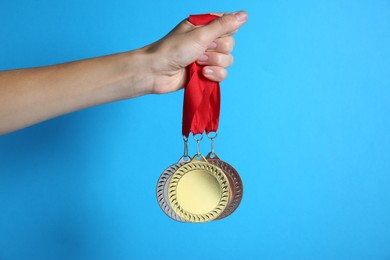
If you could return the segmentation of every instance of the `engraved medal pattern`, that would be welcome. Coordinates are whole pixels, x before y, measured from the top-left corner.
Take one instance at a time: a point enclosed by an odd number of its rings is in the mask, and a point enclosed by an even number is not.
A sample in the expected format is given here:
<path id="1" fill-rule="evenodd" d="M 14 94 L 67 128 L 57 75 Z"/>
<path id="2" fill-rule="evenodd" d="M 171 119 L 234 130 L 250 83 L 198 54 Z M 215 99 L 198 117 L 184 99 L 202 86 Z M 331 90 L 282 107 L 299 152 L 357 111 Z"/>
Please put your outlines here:
<path id="1" fill-rule="evenodd" d="M 209 163 L 202 157 L 204 161 L 196 161 L 192 160 L 191 162 L 184 165 L 174 172 L 170 179 L 169 184 L 168 190 L 169 202 L 172 208 L 179 216 L 188 221 L 193 222 L 205 222 L 213 220 L 219 217 L 220 214 L 224 211 L 228 204 L 230 199 L 230 195 L 229 182 L 223 171 L 216 166 Z M 215 208 L 206 213 L 202 214 L 196 214 L 189 212 L 182 207 L 179 202 L 177 196 L 177 188 L 181 178 L 186 174 L 192 171 L 201 171 L 208 174 L 214 178 L 218 181 L 221 192 L 220 200 L 219 201 Z"/>
<path id="2" fill-rule="evenodd" d="M 157 200 L 161 208 L 164 212 L 166 215 L 175 220 L 181 222 L 186 222 L 186 220 L 185 220 L 175 213 L 172 209 L 168 200 L 167 194 L 168 192 L 168 184 L 171 177 L 174 173 L 177 170 L 187 162 L 180 161 L 179 162 L 167 168 L 161 175 L 157 183 L 156 192 Z"/>
<path id="3" fill-rule="evenodd" d="M 226 162 L 221 160 L 214 154 L 215 158 L 210 158 L 210 153 L 206 158 L 207 161 L 212 164 L 215 165 L 221 169 L 225 174 L 229 180 L 231 189 L 232 189 L 232 196 L 230 201 L 226 208 L 217 218 L 217 220 L 219 220 L 228 216 L 232 214 L 238 207 L 241 202 L 243 195 L 243 186 L 242 181 L 240 176 L 233 166 L 232 166 Z"/>

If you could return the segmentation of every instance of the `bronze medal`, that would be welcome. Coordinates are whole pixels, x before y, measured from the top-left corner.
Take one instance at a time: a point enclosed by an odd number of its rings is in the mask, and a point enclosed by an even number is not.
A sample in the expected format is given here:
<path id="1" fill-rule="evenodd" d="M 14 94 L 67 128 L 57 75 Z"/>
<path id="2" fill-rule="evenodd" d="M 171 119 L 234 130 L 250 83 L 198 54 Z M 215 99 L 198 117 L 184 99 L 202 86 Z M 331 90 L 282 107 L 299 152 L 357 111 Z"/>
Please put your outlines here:
<path id="1" fill-rule="evenodd" d="M 240 176 L 233 166 L 224 161 L 220 160 L 218 156 L 214 152 L 210 152 L 206 157 L 206 160 L 210 163 L 220 168 L 224 172 L 226 176 L 229 181 L 231 192 L 231 196 L 228 204 L 224 211 L 216 218 L 218 220 L 226 217 L 232 214 L 237 208 L 241 202 L 243 195 L 243 184 Z"/>
<path id="2" fill-rule="evenodd" d="M 230 191 L 229 182 L 223 171 L 218 167 L 208 162 L 203 156 L 198 154 L 188 163 L 182 166 L 173 173 L 169 181 L 168 191 L 169 202 L 174 212 L 185 220 L 191 222 L 206 222 L 216 219 L 225 209 L 230 200 Z M 201 159 L 197 159 L 198 155 Z"/>

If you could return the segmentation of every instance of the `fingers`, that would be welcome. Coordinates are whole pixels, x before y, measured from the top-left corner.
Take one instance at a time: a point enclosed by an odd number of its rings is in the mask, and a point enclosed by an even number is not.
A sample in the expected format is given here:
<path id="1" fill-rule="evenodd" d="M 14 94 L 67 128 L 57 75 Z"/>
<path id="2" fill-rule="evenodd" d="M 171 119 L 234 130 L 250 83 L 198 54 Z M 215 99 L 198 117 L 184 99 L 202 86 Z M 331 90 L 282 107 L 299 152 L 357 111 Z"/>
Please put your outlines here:
<path id="1" fill-rule="evenodd" d="M 197 38 L 200 39 L 200 44 L 206 47 L 213 41 L 218 38 L 224 36 L 229 35 L 233 33 L 241 26 L 245 23 L 248 17 L 246 12 L 240 10 L 240 12 L 229 14 L 224 15 L 216 19 L 207 25 L 205 25 L 194 30 L 194 33 L 197 34 Z"/>
<path id="2" fill-rule="evenodd" d="M 227 72 L 226 68 L 232 65 L 233 63 L 233 56 L 230 54 L 224 54 L 212 52 L 209 52 L 204 54 L 198 59 L 197 63 L 201 65 L 205 66 L 202 71 L 204 76 L 210 80 L 219 82 L 224 80 L 227 76 Z"/>
<path id="3" fill-rule="evenodd" d="M 207 52 L 203 54 L 202 54 L 198 60 L 197 61 L 198 64 L 205 66 L 217 66 L 225 68 L 230 67 L 233 63 L 233 56 L 230 54 L 225 54 L 213 52 Z"/>
<path id="4" fill-rule="evenodd" d="M 234 38 L 231 36 L 228 37 L 220 38 L 214 41 L 210 44 L 208 49 L 198 58 L 197 63 L 204 66 L 210 66 L 219 67 L 222 69 L 229 67 L 233 64 L 233 56 L 230 54 L 233 49 L 234 45 Z M 217 77 L 220 81 L 227 75 L 226 71 L 218 71 L 221 69 L 217 69 L 217 73 L 212 76 Z"/>
<path id="5" fill-rule="evenodd" d="M 227 54 L 231 53 L 234 47 L 235 43 L 235 41 L 233 37 L 231 36 L 226 36 L 228 37 L 219 38 L 215 40 L 211 43 L 206 51 L 209 52 L 218 52 L 222 53 Z"/>
<path id="6" fill-rule="evenodd" d="M 236 14 L 226 15 L 216 20 L 207 26 L 209 26 L 216 21 L 224 17 L 229 16 L 230 21 L 226 20 L 220 21 L 224 28 L 219 28 L 219 34 L 213 34 L 215 35 L 219 35 L 210 42 L 205 52 L 201 55 L 197 61 L 198 64 L 205 66 L 202 71 L 203 75 L 210 80 L 219 82 L 224 80 L 227 76 L 227 72 L 226 68 L 233 64 L 233 57 L 231 53 L 234 47 L 235 43 L 234 39 L 231 35 L 245 22 L 247 18 L 246 14 L 244 12 L 240 14 L 244 16 L 243 20 L 238 21 Z M 231 26 L 230 28 L 225 28 L 229 22 Z M 197 30 L 204 29 L 205 25 Z M 213 28 L 208 28 L 210 32 Z M 211 38 L 210 34 L 207 36 Z M 232 20 L 233 17 L 236 20 Z"/>
<path id="7" fill-rule="evenodd" d="M 227 76 L 227 71 L 225 68 L 214 66 L 205 66 L 202 71 L 204 76 L 210 80 L 218 82 L 223 81 Z"/>

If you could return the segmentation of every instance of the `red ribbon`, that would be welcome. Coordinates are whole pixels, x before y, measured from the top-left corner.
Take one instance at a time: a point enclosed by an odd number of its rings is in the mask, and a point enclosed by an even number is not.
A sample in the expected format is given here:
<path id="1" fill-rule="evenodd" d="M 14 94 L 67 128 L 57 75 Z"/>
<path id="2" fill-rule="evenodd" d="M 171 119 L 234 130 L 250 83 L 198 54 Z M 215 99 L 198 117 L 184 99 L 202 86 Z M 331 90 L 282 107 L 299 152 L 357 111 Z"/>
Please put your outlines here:
<path id="1" fill-rule="evenodd" d="M 182 132 L 184 136 L 188 137 L 191 131 L 194 134 L 201 134 L 205 131 L 207 133 L 212 132 L 216 132 L 218 128 L 220 111 L 220 89 L 219 82 L 210 81 L 210 80 L 203 76 L 202 71 L 203 66 L 200 65 L 195 62 L 188 66 L 189 76 L 189 80 L 185 88 L 184 95 L 183 113 Z M 188 21 L 197 26 L 201 25 L 205 25 L 218 18 L 218 16 L 209 14 L 204 14 L 200 15 L 190 15 Z"/>

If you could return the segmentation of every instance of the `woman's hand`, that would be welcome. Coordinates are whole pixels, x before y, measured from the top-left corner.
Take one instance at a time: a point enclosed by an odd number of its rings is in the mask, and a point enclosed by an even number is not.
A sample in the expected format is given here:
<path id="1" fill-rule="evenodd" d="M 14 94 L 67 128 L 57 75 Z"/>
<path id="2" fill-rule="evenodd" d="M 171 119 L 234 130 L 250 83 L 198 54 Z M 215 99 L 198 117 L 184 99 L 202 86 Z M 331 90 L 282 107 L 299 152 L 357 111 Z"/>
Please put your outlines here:
<path id="1" fill-rule="evenodd" d="M 234 38 L 231 36 L 247 21 L 247 16 L 246 12 L 243 11 L 230 14 L 216 14 L 221 16 L 207 25 L 201 26 L 195 26 L 186 19 L 182 22 L 166 36 L 160 40 L 142 49 L 150 55 L 150 63 L 153 81 L 149 92 L 158 94 L 171 92 L 183 88 L 187 80 L 187 72 L 185 68 L 189 65 L 194 62 L 204 66 L 203 71 L 204 76 L 213 81 L 221 81 L 225 79 L 227 75 L 227 67 L 231 66 L 233 62 L 233 58 L 231 54 L 234 46 Z"/>

